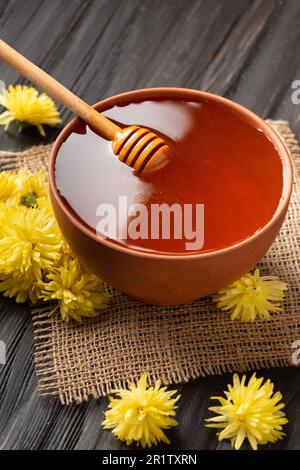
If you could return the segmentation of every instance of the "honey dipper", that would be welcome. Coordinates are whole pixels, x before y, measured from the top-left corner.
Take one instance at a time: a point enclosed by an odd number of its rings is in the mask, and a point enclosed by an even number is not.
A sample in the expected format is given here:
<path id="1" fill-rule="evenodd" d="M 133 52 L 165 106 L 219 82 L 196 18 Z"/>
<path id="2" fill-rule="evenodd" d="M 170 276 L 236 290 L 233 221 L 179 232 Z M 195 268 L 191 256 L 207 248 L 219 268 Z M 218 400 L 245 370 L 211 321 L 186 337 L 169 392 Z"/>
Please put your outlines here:
<path id="1" fill-rule="evenodd" d="M 157 135 L 146 128 L 135 125 L 123 128 L 121 128 L 93 108 L 48 74 L 0 39 L 0 58 L 55 99 L 79 116 L 95 131 L 105 138 L 112 141 L 112 147 L 114 152 L 122 162 L 131 167 L 138 173 L 152 171 L 165 166 L 172 154 L 171 149 L 167 143 Z"/>

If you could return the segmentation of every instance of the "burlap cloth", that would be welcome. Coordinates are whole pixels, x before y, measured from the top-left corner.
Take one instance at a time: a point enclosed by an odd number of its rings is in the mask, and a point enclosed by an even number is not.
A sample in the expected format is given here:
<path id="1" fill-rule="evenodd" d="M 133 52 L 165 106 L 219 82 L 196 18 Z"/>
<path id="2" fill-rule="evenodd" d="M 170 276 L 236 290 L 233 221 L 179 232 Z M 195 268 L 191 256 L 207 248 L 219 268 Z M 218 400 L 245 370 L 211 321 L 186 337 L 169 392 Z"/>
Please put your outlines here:
<path id="1" fill-rule="evenodd" d="M 35 361 L 40 393 L 45 396 L 58 396 L 62 403 L 82 402 L 92 396 L 96 398 L 108 394 L 112 389 L 125 386 L 129 380 L 135 380 L 146 370 L 152 383 L 159 378 L 166 384 L 185 382 L 200 376 L 268 367 L 292 365 L 292 343 L 300 337 L 300 299 L 299 295 L 300 279 L 300 225 L 299 180 L 297 175 L 286 221 L 271 249 L 259 264 L 262 273 L 275 274 L 288 283 L 289 288 L 284 305 L 284 312 L 273 316 L 272 322 L 259 321 L 249 324 L 231 321 L 229 315 L 218 310 L 209 298 L 201 299 L 189 305 L 168 308 L 142 304 L 109 287 L 112 297 L 108 310 L 101 312 L 99 319 L 85 321 L 82 325 L 72 324 L 66 325 L 58 315 L 49 317 L 47 308 L 33 310 Z M 20 153 L 0 152 L 0 162 L 2 169 L 13 169 L 25 166 L 34 169 L 47 167 L 50 146 L 39 146 Z M 294 135 L 285 121 L 269 121 L 285 142 L 290 151 L 294 161 L 299 158 L 300 150 Z"/>

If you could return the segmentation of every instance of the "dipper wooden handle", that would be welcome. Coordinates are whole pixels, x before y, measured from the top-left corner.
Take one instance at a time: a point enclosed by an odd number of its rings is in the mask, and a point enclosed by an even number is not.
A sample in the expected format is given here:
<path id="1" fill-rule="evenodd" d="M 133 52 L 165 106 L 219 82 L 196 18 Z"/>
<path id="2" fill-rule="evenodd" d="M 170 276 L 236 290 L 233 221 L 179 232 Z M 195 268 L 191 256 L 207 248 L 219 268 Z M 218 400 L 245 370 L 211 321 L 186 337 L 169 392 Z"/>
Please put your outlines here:
<path id="1" fill-rule="evenodd" d="M 0 57 L 8 64 L 46 92 L 55 99 L 63 104 L 69 109 L 79 116 L 94 130 L 107 139 L 113 141 L 113 148 L 114 152 L 122 162 L 133 168 L 138 172 L 156 170 L 163 167 L 168 161 L 172 153 L 169 146 L 159 137 L 148 129 L 137 126 L 132 126 L 122 129 L 90 106 L 60 83 L 14 49 L 2 40 L 0 38 Z"/>
<path id="2" fill-rule="evenodd" d="M 114 140 L 116 135 L 121 129 L 82 100 L 63 85 L 18 52 L 2 40 L 0 38 L 0 58 L 51 96 L 79 116 L 90 126 L 96 131 L 109 140 Z"/>

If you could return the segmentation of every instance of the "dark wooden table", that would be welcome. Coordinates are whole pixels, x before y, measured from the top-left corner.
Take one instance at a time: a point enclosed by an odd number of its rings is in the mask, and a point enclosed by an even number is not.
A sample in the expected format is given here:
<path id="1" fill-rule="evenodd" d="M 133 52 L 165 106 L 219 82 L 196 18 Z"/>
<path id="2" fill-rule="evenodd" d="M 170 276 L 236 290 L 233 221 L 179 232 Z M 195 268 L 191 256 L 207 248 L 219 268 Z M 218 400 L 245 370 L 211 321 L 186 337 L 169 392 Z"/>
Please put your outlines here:
<path id="1" fill-rule="evenodd" d="M 300 78 L 300 0 L 50 0 L 0 0 L 0 24 L 2 37 L 61 81 L 90 103 L 111 95 L 128 90 L 152 86 L 180 86 L 212 91 L 230 98 L 250 108 L 263 117 L 289 120 L 292 128 L 300 136 L 300 107 L 291 103 L 291 82 Z M 56 399 L 43 399 L 38 396 L 36 378 L 34 373 L 32 328 L 29 309 L 5 298 L 0 301 L 0 337 L 7 345 L 7 364 L 0 367 L 0 449 L 122 449 L 126 447 L 101 429 L 102 413 L 106 406 L 106 399 L 94 401 L 78 406 L 63 407 Z M 228 449 L 228 443 L 218 443 L 212 430 L 206 429 L 203 424 L 209 402 L 209 396 L 219 394 L 230 380 L 230 376 L 217 376 L 196 380 L 180 387 L 182 397 L 178 412 L 179 426 L 168 433 L 172 441 L 171 449 Z M 300 370 L 292 368 L 263 371 L 284 394 L 289 422 L 285 439 L 272 447 L 278 449 L 300 449 Z M 35 130 L 28 130 L 18 135 L 13 125 L 9 132 L 0 131 L 0 149 L 19 150 L 42 141 Z M 25 80 L 0 62 L 0 79 L 8 83 L 24 83 Z M 54 140 L 58 130 L 50 130 L 46 142 Z M 63 110 L 64 123 L 70 119 L 70 113 Z"/>

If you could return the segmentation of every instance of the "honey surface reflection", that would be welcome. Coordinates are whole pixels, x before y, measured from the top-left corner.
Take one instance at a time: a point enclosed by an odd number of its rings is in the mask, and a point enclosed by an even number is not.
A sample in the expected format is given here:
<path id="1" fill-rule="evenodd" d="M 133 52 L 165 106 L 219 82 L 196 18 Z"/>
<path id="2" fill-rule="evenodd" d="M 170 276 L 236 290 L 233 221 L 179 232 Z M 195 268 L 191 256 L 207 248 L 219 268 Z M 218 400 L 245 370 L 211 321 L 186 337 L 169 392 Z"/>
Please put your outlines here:
<path id="1" fill-rule="evenodd" d="M 111 143 L 87 129 L 85 134 L 73 132 L 60 149 L 56 163 L 56 184 L 61 194 L 79 217 L 95 230 L 98 224 L 97 207 L 104 203 L 119 208 L 120 196 L 126 196 L 128 205 L 142 204 L 149 209 L 155 204 L 204 205 L 204 244 L 201 251 L 206 251 L 223 248 L 246 238 L 263 226 L 272 218 L 282 194 L 283 178 L 282 164 L 277 151 L 273 145 L 261 131 L 243 120 L 232 111 L 221 105 L 208 101 L 193 102 L 170 100 L 151 100 L 114 107 L 103 113 L 121 126 L 138 125 L 147 127 L 163 137 L 174 148 L 175 156 L 166 167 L 152 174 L 135 175 L 132 169 L 120 162 L 112 151 Z M 116 242 L 141 250 L 172 253 L 186 253 L 186 238 L 176 239 L 173 235 L 169 239 L 137 238 L 120 239 L 116 236 Z M 118 218 L 119 229 L 128 224 L 127 215 Z"/>

